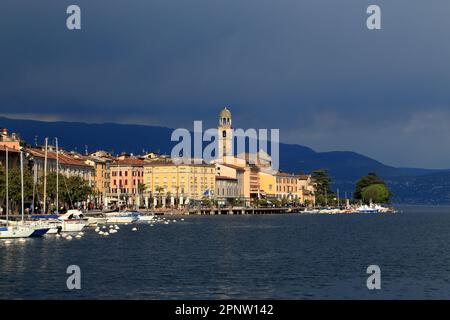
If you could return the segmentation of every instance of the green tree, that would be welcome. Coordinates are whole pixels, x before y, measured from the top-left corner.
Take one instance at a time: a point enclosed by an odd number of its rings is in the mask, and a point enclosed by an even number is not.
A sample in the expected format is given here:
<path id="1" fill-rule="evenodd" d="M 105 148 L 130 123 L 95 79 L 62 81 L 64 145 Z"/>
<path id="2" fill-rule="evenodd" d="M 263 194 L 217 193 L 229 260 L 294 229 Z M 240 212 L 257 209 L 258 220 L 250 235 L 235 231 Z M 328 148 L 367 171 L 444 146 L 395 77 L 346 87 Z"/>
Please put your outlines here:
<path id="1" fill-rule="evenodd" d="M 15 167 L 11 169 L 10 168 L 8 174 L 9 190 L 9 196 L 10 206 L 11 210 L 17 212 L 20 207 L 22 190 L 21 192 L 21 174 L 20 167 Z M 33 179 L 31 171 L 26 166 L 23 173 L 24 177 L 24 198 L 25 202 L 30 202 L 32 197 L 33 187 Z M 4 167 L 0 165 L 0 198 L 2 199 L 2 203 L 6 205 L 6 172 Z"/>
<path id="2" fill-rule="evenodd" d="M 94 192 L 93 188 L 81 177 L 77 176 L 72 176 L 68 178 L 62 175 L 59 175 L 59 201 L 60 205 L 65 204 L 69 207 L 73 206 L 78 202 L 86 201 L 90 195 L 92 195 Z M 56 201 L 56 173 L 51 172 L 47 176 L 47 201 Z M 39 189 L 40 192 L 43 196 L 43 181 L 40 182 Z"/>
<path id="3" fill-rule="evenodd" d="M 89 185 L 87 181 L 82 178 L 78 176 L 73 176 L 68 178 L 67 179 L 67 189 L 62 193 L 64 201 L 68 203 L 71 199 L 73 205 L 76 202 L 86 201 L 89 196 L 93 194 L 93 189 Z"/>
<path id="4" fill-rule="evenodd" d="M 320 205 L 324 205 L 332 203 L 335 195 L 331 188 L 331 178 L 328 171 L 326 169 L 314 170 L 311 175 L 312 179 L 316 185 L 316 203 Z"/>
<path id="5" fill-rule="evenodd" d="M 256 198 L 255 203 L 258 207 L 261 206 L 267 206 L 268 202 L 266 199 L 257 199 Z"/>
<path id="6" fill-rule="evenodd" d="M 376 203 L 384 203 L 388 202 L 390 197 L 390 193 L 387 187 L 383 184 L 373 184 L 364 188 L 363 187 L 362 193 L 361 191 L 363 201 L 367 203 L 371 201 L 375 202 Z"/>
<path id="7" fill-rule="evenodd" d="M 270 201 L 273 202 L 271 203 L 277 207 L 280 207 L 281 205 L 281 201 L 278 199 L 274 199 Z"/>
<path id="8" fill-rule="evenodd" d="M 363 199 L 362 194 L 362 190 L 367 187 L 376 184 L 381 184 L 386 186 L 385 182 L 374 172 L 371 172 L 367 175 L 362 177 L 357 183 L 355 188 L 354 197 L 355 199 L 359 200 Z"/>
<path id="9" fill-rule="evenodd" d="M 207 197 L 203 197 L 202 201 L 202 205 L 207 207 L 211 207 L 210 208 L 214 206 L 217 206 L 217 201 L 213 199 Z"/>

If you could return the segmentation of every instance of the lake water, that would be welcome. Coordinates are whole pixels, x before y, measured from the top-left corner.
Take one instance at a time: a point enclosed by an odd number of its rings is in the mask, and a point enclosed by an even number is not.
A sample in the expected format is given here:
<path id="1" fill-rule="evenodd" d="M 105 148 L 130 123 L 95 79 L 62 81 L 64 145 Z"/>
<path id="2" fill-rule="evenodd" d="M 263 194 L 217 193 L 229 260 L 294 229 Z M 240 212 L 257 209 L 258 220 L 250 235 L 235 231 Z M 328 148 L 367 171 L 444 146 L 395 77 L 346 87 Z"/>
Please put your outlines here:
<path id="1" fill-rule="evenodd" d="M 403 212 L 392 215 L 297 215 L 231 216 L 184 216 L 185 221 L 170 224 L 138 225 L 138 232 L 131 232 L 132 225 L 122 226 L 118 233 L 103 238 L 88 228 L 83 238 L 70 240 L 50 236 L 40 239 L 28 239 L 23 244 L 16 241 L 10 244 L 0 241 L 0 299 L 78 299 L 83 298 L 106 299 L 312 299 L 388 299 L 450 298 L 450 207 L 402 207 Z M 66 286 L 66 267 L 77 264 L 81 269 L 81 290 L 68 290 Z M 381 268 L 381 290 L 368 290 L 366 286 L 366 268 L 374 264 Z"/>

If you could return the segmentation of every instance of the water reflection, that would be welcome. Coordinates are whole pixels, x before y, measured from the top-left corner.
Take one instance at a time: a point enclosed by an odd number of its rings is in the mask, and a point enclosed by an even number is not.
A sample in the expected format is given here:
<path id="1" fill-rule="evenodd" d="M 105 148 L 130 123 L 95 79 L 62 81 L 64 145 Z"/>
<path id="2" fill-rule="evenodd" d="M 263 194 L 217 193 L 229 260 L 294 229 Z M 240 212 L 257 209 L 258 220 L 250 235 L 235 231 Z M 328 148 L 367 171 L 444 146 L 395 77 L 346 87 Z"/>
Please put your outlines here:
<path id="1" fill-rule="evenodd" d="M 169 299 L 235 299 L 364 298 L 449 298 L 450 219 L 445 208 L 408 208 L 398 215 L 324 216 L 311 215 L 187 217 L 185 222 L 170 225 L 140 226 L 138 232 L 131 232 L 132 226 L 122 227 L 118 233 L 103 238 L 90 229 L 81 239 L 66 240 L 62 238 L 48 237 L 20 242 L 15 240 L 8 244 L 0 241 L 0 298 L 36 298 L 43 299 L 70 298 Z M 382 290 L 378 292 L 368 291 L 365 286 L 366 277 L 365 270 L 369 264 L 379 264 L 382 269 Z M 79 265 L 82 271 L 82 290 L 73 293 L 65 287 L 66 269 L 69 264 Z"/>

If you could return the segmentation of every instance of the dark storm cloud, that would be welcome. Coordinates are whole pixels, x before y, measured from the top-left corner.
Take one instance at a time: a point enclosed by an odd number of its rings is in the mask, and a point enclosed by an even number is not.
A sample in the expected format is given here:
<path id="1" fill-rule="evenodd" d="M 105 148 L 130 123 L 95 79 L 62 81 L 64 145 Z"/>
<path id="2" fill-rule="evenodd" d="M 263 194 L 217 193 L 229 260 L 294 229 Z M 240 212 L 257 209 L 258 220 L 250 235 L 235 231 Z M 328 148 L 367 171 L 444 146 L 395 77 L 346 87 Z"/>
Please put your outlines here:
<path id="1" fill-rule="evenodd" d="M 27 118 L 78 120 L 89 122 L 133 122 L 178 127 L 191 127 L 193 120 L 202 119 L 209 125 L 215 125 L 218 110 L 224 105 L 231 105 L 236 125 L 242 127 L 280 128 L 283 141 L 305 144 L 319 150 L 354 150 L 394 165 L 431 167 L 450 167 L 450 149 L 443 146 L 450 132 L 450 41 L 448 36 L 450 4 L 447 0 L 422 1 L 300 0 L 238 0 L 84 1 L 61 1 L 45 0 L 31 2 L 7 0 L 2 2 L 0 25 L 0 96 L 1 114 Z M 80 5 L 82 12 L 82 31 L 72 32 L 65 29 L 65 8 L 74 3 Z M 367 5 L 375 3 L 382 7 L 382 30 L 375 32 L 368 31 L 365 26 Z"/>

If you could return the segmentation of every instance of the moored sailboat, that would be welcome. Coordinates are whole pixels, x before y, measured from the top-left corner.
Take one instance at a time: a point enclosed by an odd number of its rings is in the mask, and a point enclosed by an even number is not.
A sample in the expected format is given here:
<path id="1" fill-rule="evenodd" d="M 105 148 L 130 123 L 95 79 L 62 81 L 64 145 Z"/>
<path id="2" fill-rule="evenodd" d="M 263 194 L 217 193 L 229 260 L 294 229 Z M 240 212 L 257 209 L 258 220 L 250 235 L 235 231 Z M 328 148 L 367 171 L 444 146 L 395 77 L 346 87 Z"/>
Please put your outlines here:
<path id="1" fill-rule="evenodd" d="M 6 222 L 5 226 L 0 226 L 0 239 L 17 238 L 26 238 L 31 236 L 35 232 L 35 228 L 26 225 L 18 226 L 20 225 L 11 226 L 9 220 L 9 179 L 8 170 L 9 172 L 8 148 L 6 148 L 6 202 Z M 24 201 L 23 178 L 23 153 L 21 150 L 20 155 L 21 181 L 21 205 L 22 223 L 24 220 Z"/>

